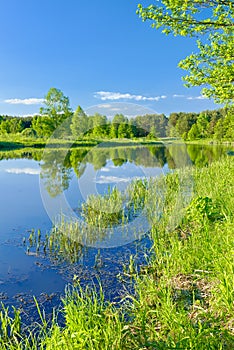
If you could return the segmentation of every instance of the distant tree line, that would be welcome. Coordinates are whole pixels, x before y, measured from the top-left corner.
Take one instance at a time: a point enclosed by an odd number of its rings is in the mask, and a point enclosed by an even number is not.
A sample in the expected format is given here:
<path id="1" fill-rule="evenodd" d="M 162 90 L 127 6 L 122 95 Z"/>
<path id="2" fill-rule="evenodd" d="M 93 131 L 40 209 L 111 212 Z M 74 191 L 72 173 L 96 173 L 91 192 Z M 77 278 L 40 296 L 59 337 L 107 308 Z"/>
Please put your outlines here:
<path id="1" fill-rule="evenodd" d="M 1 117 L 0 115 L 0 133 L 3 134 L 14 134 L 21 133 L 26 129 L 27 129 L 31 128 L 32 122 L 32 117 L 14 117 L 6 115 L 2 115 Z"/>
<path id="2" fill-rule="evenodd" d="M 155 139 L 163 137 L 179 137 L 185 140 L 193 140 L 209 138 L 219 140 L 234 140 L 234 118 L 223 109 L 210 111 L 206 111 L 199 113 L 187 113 L 183 112 L 175 113 L 171 113 L 168 118 L 163 114 L 149 114 L 129 119 L 122 114 L 116 114 L 111 121 L 107 117 L 97 113 L 92 116 L 87 116 L 80 106 L 72 115 L 72 122 L 64 132 L 67 136 L 71 136 L 79 138 L 104 138 L 108 139 L 119 138 L 130 138 L 146 137 L 149 139 Z M 49 137 L 60 123 L 64 120 L 62 116 L 58 120 L 45 116 L 40 115 L 31 117 L 15 117 L 4 115 L 0 117 L 0 134 L 20 134 L 26 137 Z"/>
<path id="3" fill-rule="evenodd" d="M 234 111 L 226 108 L 212 111 L 206 111 L 199 113 L 171 113 L 168 118 L 163 114 L 148 114 L 132 118 L 128 118 L 122 114 L 116 114 L 112 120 L 103 115 L 97 113 L 89 117 L 79 105 L 74 113 L 71 110 L 68 97 L 64 96 L 62 92 L 55 88 L 51 88 L 45 98 L 45 107 L 41 108 L 38 115 L 30 117 L 13 117 L 5 115 L 0 117 L 0 134 L 19 134 L 28 137 L 48 138 L 54 133 L 56 134 L 57 127 L 62 124 L 62 131 L 61 131 L 64 137 L 83 138 L 104 138 L 108 139 L 121 138 L 134 138 L 145 137 L 149 139 L 154 139 L 166 137 L 179 137 L 185 140 L 192 140 L 208 138 L 234 140 Z"/>
<path id="4" fill-rule="evenodd" d="M 219 140 L 234 140 L 234 110 L 224 108 L 220 109 L 211 111 L 208 110 L 200 113 L 171 113 L 168 120 L 167 132 L 167 136 L 176 137 L 181 137 L 182 139 L 191 141 L 193 140 L 209 138 Z"/>
<path id="5" fill-rule="evenodd" d="M 74 113 L 69 126 L 64 125 L 64 135 L 69 136 L 73 136 L 79 138 L 85 137 L 86 138 L 105 138 L 109 139 L 118 138 L 130 138 L 145 137 L 155 139 L 159 137 L 165 137 L 168 123 L 168 118 L 163 114 L 156 114 L 140 116 L 129 119 L 122 114 L 116 114 L 111 121 L 105 116 L 97 113 L 92 116 L 87 116 L 80 106 L 78 108 Z M 0 134 L 21 134 L 27 137 L 49 137 L 55 131 L 57 126 L 66 120 L 61 116 L 58 118 L 51 118 L 47 116 L 39 115 L 31 117 L 22 117 L 0 116 Z"/>

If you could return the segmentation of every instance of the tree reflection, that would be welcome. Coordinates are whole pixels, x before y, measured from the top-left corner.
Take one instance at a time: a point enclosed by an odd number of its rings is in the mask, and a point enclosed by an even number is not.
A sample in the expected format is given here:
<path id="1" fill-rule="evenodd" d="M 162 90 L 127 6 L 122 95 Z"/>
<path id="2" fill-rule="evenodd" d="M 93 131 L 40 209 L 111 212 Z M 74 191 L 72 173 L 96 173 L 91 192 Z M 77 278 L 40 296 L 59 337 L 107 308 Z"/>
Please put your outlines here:
<path id="1" fill-rule="evenodd" d="M 66 149 L 47 149 L 45 150 L 41 166 L 41 177 L 44 183 L 44 186 L 51 197 L 55 197 L 65 190 L 69 188 L 69 183 L 72 177 L 72 169 L 79 179 L 85 172 L 87 164 L 92 164 L 95 171 L 96 171 L 106 166 L 107 162 L 111 160 L 115 167 L 119 167 L 128 162 L 135 164 L 136 166 L 151 167 L 163 167 L 167 162 L 167 148 L 163 145 L 154 147 L 152 146 L 124 147 L 105 147 L 99 146 L 91 148 L 81 148 L 65 150 Z"/>
<path id="2" fill-rule="evenodd" d="M 84 175 L 87 165 L 92 164 L 95 171 L 105 167 L 108 161 L 112 160 L 114 167 L 121 167 L 127 162 L 147 168 L 163 168 L 166 164 L 170 170 L 186 165 L 194 165 L 198 167 L 206 166 L 213 161 L 218 160 L 230 150 L 234 148 L 219 145 L 173 144 L 142 145 L 134 146 L 136 145 L 118 144 L 116 146 L 112 143 L 105 143 L 92 148 L 90 147 L 82 147 L 71 149 L 59 148 L 45 148 L 44 154 L 42 149 L 37 150 L 32 148 L 0 152 L 0 159 L 15 159 L 19 158 L 30 159 L 40 161 L 41 169 L 41 177 L 45 184 L 45 188 L 51 197 L 55 197 L 68 188 L 74 172 L 78 178 Z"/>
<path id="3" fill-rule="evenodd" d="M 43 162 L 41 165 L 41 171 L 40 175 L 43 180 L 45 188 L 51 197 L 55 197 L 61 193 L 65 190 L 69 188 L 69 184 L 72 177 L 72 169 L 70 166 L 70 162 L 66 161 L 65 163 L 66 158 L 64 152 L 59 150 L 47 150 L 44 154 L 43 158 Z"/>
<path id="4" fill-rule="evenodd" d="M 162 168 L 167 164 L 169 169 L 173 169 L 183 167 L 189 165 L 194 165 L 200 167 L 208 165 L 212 161 L 220 159 L 227 151 L 226 146 L 215 146 L 211 145 L 203 146 L 197 145 L 173 144 L 166 146 L 163 143 L 156 146 L 148 145 L 150 146 L 126 147 L 113 147 L 99 146 L 91 148 L 82 148 L 70 149 L 68 152 L 63 150 L 47 150 L 43 158 L 41 177 L 46 181 L 46 187 L 50 195 L 54 197 L 69 187 L 69 183 L 72 177 L 72 169 L 79 179 L 84 174 L 88 163 L 92 164 L 95 171 L 105 167 L 110 159 L 115 167 L 120 167 L 125 163 L 129 162 L 139 166 L 154 168 Z"/>

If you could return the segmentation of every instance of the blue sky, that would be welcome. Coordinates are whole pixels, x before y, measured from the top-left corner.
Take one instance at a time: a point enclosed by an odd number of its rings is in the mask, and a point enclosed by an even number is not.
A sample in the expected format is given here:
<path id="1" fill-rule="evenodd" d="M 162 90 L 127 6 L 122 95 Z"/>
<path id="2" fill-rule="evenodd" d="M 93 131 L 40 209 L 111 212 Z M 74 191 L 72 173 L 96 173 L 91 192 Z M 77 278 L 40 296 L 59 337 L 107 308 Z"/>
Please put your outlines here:
<path id="1" fill-rule="evenodd" d="M 174 111 L 199 111 L 220 107 L 209 100 L 200 98 L 200 88 L 184 88 L 181 78 L 186 72 L 177 67 L 178 62 L 196 49 L 195 41 L 191 39 L 163 35 L 157 30 L 150 28 L 149 22 L 143 23 L 136 13 L 137 5 L 141 0 L 48 0 L 33 1 L 29 0 L 0 0 L 0 21 L 1 25 L 0 38 L 0 114 L 21 115 L 33 114 L 38 112 L 43 99 L 50 87 L 60 88 L 70 99 L 71 106 L 74 110 L 79 104 L 86 110 L 104 112 L 108 115 L 113 108 L 117 113 L 116 103 L 120 107 L 129 103 L 160 113 L 168 114 Z M 144 0 L 141 4 L 148 5 L 154 2 Z"/>

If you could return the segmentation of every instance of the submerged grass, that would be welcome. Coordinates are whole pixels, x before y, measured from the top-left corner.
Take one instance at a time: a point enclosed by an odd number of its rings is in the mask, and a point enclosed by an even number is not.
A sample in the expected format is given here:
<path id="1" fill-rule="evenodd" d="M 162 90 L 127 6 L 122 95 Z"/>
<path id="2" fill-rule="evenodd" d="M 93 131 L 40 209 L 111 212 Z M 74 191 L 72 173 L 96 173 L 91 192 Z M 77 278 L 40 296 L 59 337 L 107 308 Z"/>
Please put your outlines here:
<path id="1" fill-rule="evenodd" d="M 24 349 L 28 348 L 51 349 L 198 349 L 234 349 L 234 343 L 234 185 L 234 162 L 231 157 L 222 160 L 202 169 L 192 168 L 178 171 L 163 178 L 152 180 L 146 185 L 137 184 L 138 192 L 135 187 L 133 202 L 141 208 L 143 202 L 152 226 L 153 253 L 147 266 L 142 266 L 138 273 L 135 269 L 133 273 L 136 282 L 135 295 L 130 295 L 116 305 L 106 301 L 102 292 L 91 289 L 82 290 L 79 286 L 67 289 L 63 310 L 66 322 L 65 327 L 59 327 L 55 318 L 51 326 L 46 326 L 36 337 L 31 334 L 27 339 L 20 332 L 20 314 L 11 319 L 7 315 L 7 309 L 1 312 L 1 330 L 0 344 L 2 349 Z"/>

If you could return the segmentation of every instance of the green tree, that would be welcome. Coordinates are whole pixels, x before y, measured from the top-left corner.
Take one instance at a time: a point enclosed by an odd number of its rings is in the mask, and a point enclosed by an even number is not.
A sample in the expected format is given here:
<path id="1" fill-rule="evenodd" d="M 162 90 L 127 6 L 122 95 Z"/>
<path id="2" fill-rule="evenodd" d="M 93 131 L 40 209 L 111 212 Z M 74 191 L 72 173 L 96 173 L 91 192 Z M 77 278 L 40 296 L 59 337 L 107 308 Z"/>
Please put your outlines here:
<path id="1" fill-rule="evenodd" d="M 112 140 L 113 139 L 118 137 L 118 124 L 116 124 L 112 122 L 110 128 L 110 132 L 109 136 Z"/>
<path id="2" fill-rule="evenodd" d="M 88 130 L 88 117 L 80 106 L 79 105 L 73 115 L 72 120 L 71 127 L 72 135 L 75 137 L 79 137 L 84 135 Z"/>
<path id="3" fill-rule="evenodd" d="M 15 133 L 20 133 L 23 129 L 23 123 L 21 119 L 16 117 L 10 119 L 10 133 L 17 134 Z"/>
<path id="4" fill-rule="evenodd" d="M 136 122 L 134 118 L 130 118 L 129 121 L 129 133 L 131 138 L 137 137 L 139 134 Z"/>
<path id="5" fill-rule="evenodd" d="M 150 131 L 148 135 L 147 136 L 148 139 L 158 139 L 158 134 L 157 129 L 153 124 L 150 129 Z"/>
<path id="6" fill-rule="evenodd" d="M 203 138 L 207 137 L 208 132 L 208 128 L 209 122 L 208 115 L 205 113 L 200 113 L 197 119 L 197 121 L 196 123 L 201 137 Z"/>
<path id="7" fill-rule="evenodd" d="M 214 129 L 214 138 L 219 140 L 224 139 L 228 139 L 233 140 L 234 138 L 234 114 L 229 113 L 223 118 L 218 120 L 218 121 Z"/>
<path id="8" fill-rule="evenodd" d="M 53 120 L 53 119 L 48 116 L 34 116 L 32 122 L 32 127 L 36 132 L 36 134 L 40 137 L 47 137 L 51 136 L 51 135 L 55 129 L 55 124 Z"/>
<path id="9" fill-rule="evenodd" d="M 120 125 L 119 123 L 118 130 L 118 138 L 128 138 L 130 137 L 129 132 L 129 128 L 127 123 L 121 123 Z"/>
<path id="10" fill-rule="evenodd" d="M 191 141 L 194 140 L 199 139 L 200 137 L 200 132 L 198 127 L 197 124 L 193 124 L 187 135 L 187 139 Z"/>
<path id="11" fill-rule="evenodd" d="M 166 132 L 167 136 L 171 137 L 175 137 L 179 135 L 177 135 L 176 125 L 179 118 L 179 113 L 171 113 L 169 117 L 167 128 Z"/>
<path id="12" fill-rule="evenodd" d="M 122 114 L 116 114 L 113 119 L 112 122 L 114 124 L 119 124 L 117 125 L 124 123 L 128 123 L 128 118 L 126 117 Z"/>
<path id="13" fill-rule="evenodd" d="M 202 91 L 205 96 L 214 98 L 215 102 L 232 104 L 234 100 L 234 54 L 233 50 L 234 40 L 234 25 L 233 21 L 234 9 L 234 4 L 232 0 L 161 0 L 158 5 L 152 5 L 145 7 L 139 4 L 137 12 L 143 21 L 148 20 L 152 21 L 152 27 L 157 28 L 162 28 L 162 32 L 166 34 L 172 33 L 175 35 L 200 37 L 197 43 L 199 51 L 190 55 L 179 63 L 180 67 L 190 72 L 184 78 L 187 86 L 204 86 Z"/>
<path id="14" fill-rule="evenodd" d="M 208 137 L 213 137 L 214 135 L 214 129 L 218 121 L 218 120 L 222 118 L 224 114 L 224 110 L 220 109 L 218 110 L 211 111 L 207 111 L 204 113 L 208 113 L 210 117 L 209 118 L 210 122 L 209 120 L 208 133 Z"/>
<path id="15" fill-rule="evenodd" d="M 10 120 L 2 120 L 0 126 L 0 132 L 1 134 L 5 134 L 10 133 L 10 128 L 11 130 L 10 125 Z"/>
<path id="16" fill-rule="evenodd" d="M 21 136 L 22 135 L 28 138 L 36 138 L 37 134 L 35 130 L 31 128 L 26 128 L 21 132 Z"/>
<path id="17" fill-rule="evenodd" d="M 109 134 L 109 130 L 108 129 L 109 125 L 107 122 L 107 117 L 99 114 L 100 113 L 95 113 L 95 114 L 92 118 L 92 122 L 93 126 L 92 133 L 94 136 L 100 137 L 104 137 L 108 135 Z"/>
<path id="18" fill-rule="evenodd" d="M 168 123 L 168 120 L 164 114 L 159 115 L 157 114 L 147 114 L 143 116 L 137 116 L 135 119 L 135 125 L 137 126 L 139 133 L 138 137 L 139 136 L 147 136 L 153 129 L 157 130 L 157 136 L 161 137 L 165 137 L 166 135 L 166 131 Z"/>
<path id="19" fill-rule="evenodd" d="M 34 122 L 33 128 L 36 130 L 37 134 L 43 136 L 47 137 L 51 135 L 57 128 L 60 125 L 69 117 L 72 115 L 72 111 L 70 107 L 69 98 L 65 96 L 62 91 L 56 88 L 50 88 L 50 89 L 45 97 L 44 102 L 45 106 L 40 109 L 41 117 L 38 117 Z M 70 132 L 70 125 L 64 124 L 62 129 L 58 130 L 58 134 L 57 137 L 61 137 L 61 133 L 64 136 L 68 136 Z M 40 122 L 42 124 L 40 127 Z"/>
<path id="20" fill-rule="evenodd" d="M 129 131 L 127 126 L 128 122 L 128 118 L 126 117 L 122 114 L 116 114 L 113 119 L 110 128 L 110 138 L 122 138 L 129 137 Z"/>
<path id="21" fill-rule="evenodd" d="M 62 91 L 56 88 L 50 88 L 50 89 L 44 99 L 45 107 L 40 108 L 40 114 L 48 115 L 48 116 L 52 117 L 56 117 L 59 115 L 65 115 L 66 117 L 71 115 L 71 110 L 69 100 L 69 98 L 65 96 L 64 95 Z"/>
<path id="22" fill-rule="evenodd" d="M 178 135 L 184 139 L 188 138 L 187 137 L 187 135 L 193 124 L 196 123 L 197 117 L 197 115 L 193 113 L 179 113 L 180 116 L 177 121 L 175 129 L 176 129 L 177 135 Z"/>
<path id="23" fill-rule="evenodd" d="M 69 98 L 65 96 L 64 95 L 62 91 L 56 88 L 50 88 L 50 89 L 45 97 L 44 101 L 45 107 L 40 108 L 40 114 L 46 116 L 47 116 L 53 119 L 54 128 L 55 128 L 64 120 L 68 117 L 72 115 L 72 112 L 70 106 Z"/>

